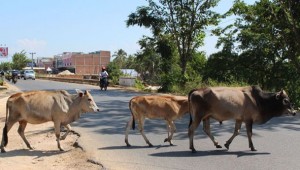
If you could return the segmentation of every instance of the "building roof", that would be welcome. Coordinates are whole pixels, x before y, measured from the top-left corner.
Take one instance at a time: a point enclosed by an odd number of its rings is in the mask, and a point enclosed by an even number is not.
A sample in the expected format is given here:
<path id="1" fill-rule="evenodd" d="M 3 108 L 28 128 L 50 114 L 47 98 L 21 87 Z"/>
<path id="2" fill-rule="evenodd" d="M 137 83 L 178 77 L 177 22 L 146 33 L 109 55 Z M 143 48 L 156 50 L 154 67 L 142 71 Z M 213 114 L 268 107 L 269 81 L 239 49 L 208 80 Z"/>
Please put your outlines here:
<path id="1" fill-rule="evenodd" d="M 136 70 L 132 69 L 119 69 L 121 70 L 123 74 L 128 75 L 132 77 L 137 77 L 138 76 L 138 72 L 137 74 Z"/>

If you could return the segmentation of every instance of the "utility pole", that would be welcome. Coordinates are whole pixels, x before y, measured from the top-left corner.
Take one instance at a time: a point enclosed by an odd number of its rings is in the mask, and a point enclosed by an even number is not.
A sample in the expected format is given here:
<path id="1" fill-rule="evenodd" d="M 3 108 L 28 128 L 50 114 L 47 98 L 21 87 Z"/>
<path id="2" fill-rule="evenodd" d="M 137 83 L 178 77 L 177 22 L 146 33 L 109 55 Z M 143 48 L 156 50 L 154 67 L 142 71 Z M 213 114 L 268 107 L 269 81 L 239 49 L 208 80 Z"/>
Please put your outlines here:
<path id="1" fill-rule="evenodd" d="M 32 61 L 31 68 L 33 71 L 33 55 L 37 53 L 34 52 L 30 52 L 32 53 L 28 53 L 32 55 Z"/>

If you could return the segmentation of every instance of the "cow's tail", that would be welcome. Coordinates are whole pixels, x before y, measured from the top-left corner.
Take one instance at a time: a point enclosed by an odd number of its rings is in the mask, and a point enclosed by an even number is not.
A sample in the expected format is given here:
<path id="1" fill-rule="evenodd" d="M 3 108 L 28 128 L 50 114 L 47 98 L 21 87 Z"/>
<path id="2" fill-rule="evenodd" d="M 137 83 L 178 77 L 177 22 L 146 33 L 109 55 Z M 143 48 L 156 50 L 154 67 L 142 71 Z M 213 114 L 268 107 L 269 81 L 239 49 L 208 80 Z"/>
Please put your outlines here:
<path id="1" fill-rule="evenodd" d="M 135 127 L 135 120 L 134 115 L 132 111 L 132 98 L 129 102 L 129 108 L 132 115 L 132 119 L 133 119 L 132 124 L 132 128 L 134 131 Z"/>
<path id="2" fill-rule="evenodd" d="M 6 123 L 3 129 L 3 134 L 4 146 L 7 146 L 8 142 L 7 128 L 7 124 Z"/>
<path id="3" fill-rule="evenodd" d="M 193 119 L 192 121 L 191 107 L 191 102 L 190 98 L 192 93 L 198 89 L 194 89 L 190 91 L 188 95 L 189 111 L 190 117 L 189 127 L 191 126 Z"/>
<path id="4" fill-rule="evenodd" d="M 8 105 L 8 101 L 6 104 L 6 118 L 5 125 L 3 129 L 3 134 L 4 146 L 7 146 L 8 142 L 8 134 L 6 133 L 8 133 L 7 129 L 8 115 L 8 110 L 9 112 Z"/>

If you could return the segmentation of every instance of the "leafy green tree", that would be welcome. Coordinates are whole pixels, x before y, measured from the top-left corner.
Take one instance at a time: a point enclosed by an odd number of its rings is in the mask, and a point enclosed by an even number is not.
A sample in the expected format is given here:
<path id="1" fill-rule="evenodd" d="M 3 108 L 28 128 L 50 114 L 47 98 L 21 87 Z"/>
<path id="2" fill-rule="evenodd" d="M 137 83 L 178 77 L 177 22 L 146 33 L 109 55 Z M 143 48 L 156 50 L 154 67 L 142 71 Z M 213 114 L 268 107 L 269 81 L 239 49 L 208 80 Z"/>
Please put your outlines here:
<path id="1" fill-rule="evenodd" d="M 120 49 L 114 53 L 113 57 L 115 57 L 113 60 L 113 62 L 117 65 L 118 65 L 119 68 L 124 69 L 125 67 L 126 60 L 127 54 L 123 49 Z"/>
<path id="2" fill-rule="evenodd" d="M 178 65 L 179 61 L 175 45 L 171 40 L 170 36 L 160 36 L 156 44 L 156 50 L 161 56 L 160 69 L 161 67 L 160 80 L 161 87 L 160 91 L 164 92 L 168 92 L 173 90 L 172 89 L 176 84 L 180 83 L 182 76 L 180 76 L 180 68 Z"/>
<path id="3" fill-rule="evenodd" d="M 114 62 L 110 62 L 107 66 L 107 70 L 109 75 L 109 79 L 110 79 L 112 84 L 118 84 L 119 82 L 119 77 L 120 77 L 122 73 L 118 65 L 116 65 L 118 64 Z"/>
<path id="4" fill-rule="evenodd" d="M 139 43 L 141 47 L 141 51 L 140 51 L 136 54 L 136 58 L 135 60 L 137 64 L 135 68 L 135 69 L 140 75 L 141 79 L 145 82 L 149 84 L 156 84 L 159 82 L 161 73 L 161 56 L 160 54 L 156 52 L 156 43 L 153 39 L 148 37 L 145 37 L 139 41 Z"/>
<path id="5" fill-rule="evenodd" d="M 205 54 L 202 52 L 198 52 L 194 54 L 192 59 L 188 64 L 187 69 L 187 73 L 188 77 L 187 78 L 189 82 L 201 83 L 203 76 L 205 72 L 205 67 L 207 63 L 207 60 Z"/>
<path id="6" fill-rule="evenodd" d="M 172 39 L 175 43 L 180 59 L 181 74 L 184 75 L 181 80 L 184 84 L 186 81 L 185 77 L 186 71 L 187 63 L 192 60 L 193 53 L 195 52 L 197 48 L 203 44 L 204 35 L 204 30 L 207 26 L 211 25 L 215 25 L 218 23 L 219 15 L 211 10 L 212 8 L 216 6 L 219 0 L 158 0 L 160 1 L 146 0 L 149 2 L 149 6 L 138 7 L 136 12 L 129 15 L 129 19 L 127 21 L 127 26 L 135 25 L 144 26 L 151 29 L 155 38 L 161 35 L 170 35 Z"/>
<path id="7" fill-rule="evenodd" d="M 290 59 L 297 69 L 298 74 L 300 74 L 300 41 L 299 43 L 300 37 L 300 1 L 298 0 L 274 0 L 275 7 L 271 6 L 272 7 L 271 9 L 273 13 L 273 17 L 269 19 L 272 19 L 277 20 L 278 24 L 274 27 L 279 30 L 281 37 L 283 45 L 288 48 L 287 52 L 285 55 Z M 277 21 L 272 21 L 275 22 Z"/>
<path id="8" fill-rule="evenodd" d="M 214 33 L 220 36 L 217 46 L 223 44 L 223 49 L 216 55 L 210 56 L 214 58 L 222 59 L 221 63 L 233 63 L 231 64 L 222 64 L 222 70 L 229 70 L 231 71 L 223 74 L 226 78 L 234 77 L 241 81 L 245 81 L 251 84 L 260 84 L 264 89 L 271 90 L 277 90 L 284 88 L 291 92 L 291 96 L 297 97 L 295 91 L 300 91 L 299 86 L 299 75 L 300 67 L 299 40 L 300 22 L 299 18 L 300 12 L 299 1 L 287 0 L 288 1 L 278 0 L 262 0 L 258 1 L 252 5 L 248 5 L 240 0 L 236 0 L 233 6 L 225 15 L 236 15 L 237 18 L 233 24 L 228 25 L 224 28 L 215 30 Z"/>
<path id="9" fill-rule="evenodd" d="M 124 69 L 125 68 L 129 69 L 133 69 L 137 66 L 135 65 L 138 65 L 138 63 L 136 63 L 136 57 L 133 55 L 129 55 L 126 60 L 125 65 Z"/>
<path id="10" fill-rule="evenodd" d="M 12 58 L 12 67 L 13 69 L 22 70 L 25 66 L 26 68 L 26 64 L 32 60 L 27 59 L 26 54 L 26 52 L 22 51 L 19 53 L 15 53 Z"/>
<path id="11" fill-rule="evenodd" d="M 10 62 L 2 62 L 0 65 L 0 69 L 4 71 L 7 71 L 12 69 L 12 63 Z"/>

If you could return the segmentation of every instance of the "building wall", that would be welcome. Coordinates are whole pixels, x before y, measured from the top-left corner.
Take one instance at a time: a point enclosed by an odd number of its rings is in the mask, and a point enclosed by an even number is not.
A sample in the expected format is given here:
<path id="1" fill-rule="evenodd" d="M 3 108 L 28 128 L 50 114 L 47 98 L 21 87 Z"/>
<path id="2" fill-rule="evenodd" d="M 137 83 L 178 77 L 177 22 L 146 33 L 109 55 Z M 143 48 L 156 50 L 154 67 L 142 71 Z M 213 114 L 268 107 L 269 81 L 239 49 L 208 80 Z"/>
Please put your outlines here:
<path id="1" fill-rule="evenodd" d="M 71 62 L 71 66 L 68 67 L 74 67 L 75 69 L 75 74 L 98 74 L 103 66 L 107 66 L 110 61 L 110 51 L 100 51 L 99 53 L 87 54 L 74 54 L 72 55 L 70 60 Z M 67 61 L 69 60 L 64 59 Z"/>

